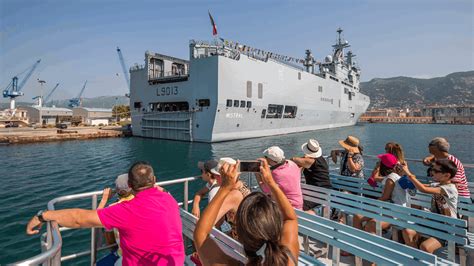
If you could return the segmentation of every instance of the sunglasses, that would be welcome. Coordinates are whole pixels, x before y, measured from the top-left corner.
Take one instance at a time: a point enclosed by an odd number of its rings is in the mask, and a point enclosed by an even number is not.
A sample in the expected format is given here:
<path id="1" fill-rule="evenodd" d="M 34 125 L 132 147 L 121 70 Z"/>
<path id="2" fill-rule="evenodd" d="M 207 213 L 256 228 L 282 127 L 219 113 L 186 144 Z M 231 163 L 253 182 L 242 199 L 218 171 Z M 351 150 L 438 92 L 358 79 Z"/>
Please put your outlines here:
<path id="1" fill-rule="evenodd" d="M 443 171 L 438 169 L 432 168 L 431 171 L 433 173 L 443 173 Z"/>

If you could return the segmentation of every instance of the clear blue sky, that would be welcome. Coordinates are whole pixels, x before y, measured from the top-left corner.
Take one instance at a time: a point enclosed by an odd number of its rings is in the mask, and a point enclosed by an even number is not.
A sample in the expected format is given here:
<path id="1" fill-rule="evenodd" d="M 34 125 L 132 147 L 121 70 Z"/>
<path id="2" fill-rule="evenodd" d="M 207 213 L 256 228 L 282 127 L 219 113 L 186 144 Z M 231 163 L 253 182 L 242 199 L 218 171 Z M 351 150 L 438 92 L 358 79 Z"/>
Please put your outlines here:
<path id="1" fill-rule="evenodd" d="M 310 48 L 319 61 L 332 51 L 330 46 L 336 39 L 336 28 L 342 26 L 362 69 L 362 80 L 369 80 L 375 77 L 409 76 L 426 78 L 445 75 L 457 71 L 474 70 L 474 12 L 473 1 L 402 0 L 344 1 L 232 1 L 166 1 L 58 0 L 0 0 L 0 90 L 7 86 L 12 76 L 27 68 L 41 57 L 42 61 L 37 71 L 24 88 L 26 95 L 18 100 L 23 102 L 40 93 L 36 78 L 47 80 L 47 91 L 57 82 L 62 83 L 57 97 L 76 96 L 85 80 L 89 81 L 84 97 L 92 97 L 103 95 L 123 95 L 127 90 L 115 48 L 120 47 L 129 66 L 135 63 L 143 64 L 144 52 L 148 50 L 188 59 L 188 40 L 194 39 L 212 40 L 210 23 L 207 13 L 209 8 L 216 21 L 219 33 L 222 37 L 259 48 L 295 57 L 303 57 L 305 49 Z"/>

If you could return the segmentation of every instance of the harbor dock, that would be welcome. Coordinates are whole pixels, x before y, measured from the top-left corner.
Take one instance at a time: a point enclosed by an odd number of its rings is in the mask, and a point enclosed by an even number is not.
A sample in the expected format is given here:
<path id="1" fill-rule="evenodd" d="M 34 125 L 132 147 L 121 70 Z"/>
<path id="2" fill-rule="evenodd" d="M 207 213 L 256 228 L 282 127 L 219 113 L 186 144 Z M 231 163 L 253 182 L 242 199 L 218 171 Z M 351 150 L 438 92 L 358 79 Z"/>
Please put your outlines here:
<path id="1" fill-rule="evenodd" d="M 79 140 L 103 138 L 113 138 L 129 136 L 130 132 L 122 127 L 114 126 L 109 126 L 105 127 L 72 127 L 67 129 L 49 128 L 0 128 L 0 144 L 6 145 L 11 144 L 21 144 L 45 142 L 75 140 Z"/>

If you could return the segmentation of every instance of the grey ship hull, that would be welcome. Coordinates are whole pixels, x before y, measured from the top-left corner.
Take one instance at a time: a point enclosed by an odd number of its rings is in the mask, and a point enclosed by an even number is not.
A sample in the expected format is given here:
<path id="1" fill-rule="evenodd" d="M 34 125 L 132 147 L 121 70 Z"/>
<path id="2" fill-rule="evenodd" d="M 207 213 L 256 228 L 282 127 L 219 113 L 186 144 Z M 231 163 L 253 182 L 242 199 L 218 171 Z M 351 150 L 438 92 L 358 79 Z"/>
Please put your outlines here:
<path id="1" fill-rule="evenodd" d="M 354 125 L 361 114 L 365 112 L 370 102 L 369 98 L 360 92 L 356 85 L 352 85 L 329 73 L 313 74 L 293 66 L 272 59 L 258 60 L 250 56 L 242 54 L 237 58 L 224 55 L 208 55 L 208 51 L 201 52 L 196 47 L 191 46 L 191 59 L 185 70 L 185 74 L 174 75 L 174 80 L 170 76 L 150 79 L 150 69 L 157 69 L 150 62 L 155 58 L 162 59 L 166 68 L 166 58 L 158 54 L 146 54 L 146 65 L 131 70 L 131 103 L 133 132 L 134 136 L 204 142 L 215 142 L 293 133 L 314 130 L 350 126 Z"/>

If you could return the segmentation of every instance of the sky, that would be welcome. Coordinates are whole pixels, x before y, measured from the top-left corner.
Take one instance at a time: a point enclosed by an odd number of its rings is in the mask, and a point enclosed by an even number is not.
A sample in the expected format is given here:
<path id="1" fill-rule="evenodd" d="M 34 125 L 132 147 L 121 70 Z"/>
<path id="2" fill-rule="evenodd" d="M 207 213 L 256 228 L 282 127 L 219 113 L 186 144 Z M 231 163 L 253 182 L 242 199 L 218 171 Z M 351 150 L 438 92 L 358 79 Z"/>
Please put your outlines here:
<path id="1" fill-rule="evenodd" d="M 83 96 L 125 95 L 127 88 L 116 51 L 117 45 L 121 48 L 127 65 L 144 64 L 144 51 L 152 51 L 185 59 L 189 58 L 189 39 L 212 40 L 212 30 L 207 12 L 211 12 L 216 22 L 220 37 L 261 49 L 303 59 L 305 50 L 309 48 L 320 62 L 333 51 L 331 46 L 336 40 L 336 28 L 341 27 L 362 70 L 362 80 L 367 81 L 373 78 L 404 76 L 424 78 L 444 76 L 452 72 L 474 70 L 474 1 L 404 0 L 364 0 L 305 1 L 301 0 L 285 1 L 206 1 L 176 0 L 172 1 L 72 0 L 0 0 L 0 91 L 10 83 L 13 76 L 28 69 L 38 59 L 43 60 L 23 89 L 26 94 L 17 101 L 28 101 L 40 92 L 40 86 L 36 79 L 46 80 L 43 91 L 48 92 L 57 82 L 61 83 L 53 99 L 76 97 L 86 79 L 88 83 Z M 2 97 L 0 102 L 7 102 Z"/>

